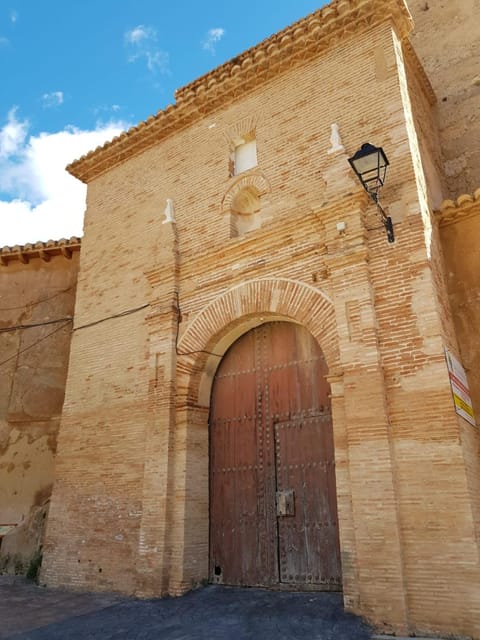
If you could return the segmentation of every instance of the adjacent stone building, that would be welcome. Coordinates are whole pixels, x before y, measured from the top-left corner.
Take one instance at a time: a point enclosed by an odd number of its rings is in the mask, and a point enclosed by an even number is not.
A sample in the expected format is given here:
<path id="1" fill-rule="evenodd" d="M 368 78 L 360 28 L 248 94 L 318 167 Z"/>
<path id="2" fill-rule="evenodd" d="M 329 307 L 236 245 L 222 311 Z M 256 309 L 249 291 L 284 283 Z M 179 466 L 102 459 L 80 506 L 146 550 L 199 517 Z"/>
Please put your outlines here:
<path id="1" fill-rule="evenodd" d="M 480 304 L 478 277 L 480 201 L 478 166 L 478 86 L 473 65 L 467 78 L 449 77 L 462 39 L 468 43 L 468 29 L 446 27 L 439 5 L 409 2 L 422 30 L 412 35 L 412 16 L 403 0 L 337 0 L 176 92 L 176 103 L 69 166 L 70 172 L 89 185 L 68 372 L 41 579 L 47 584 L 118 591 L 145 596 L 182 593 L 206 581 L 285 588 L 342 589 L 346 607 L 369 618 L 381 630 L 406 634 L 437 633 L 480 637 L 480 457 L 478 428 L 455 413 L 445 350 L 464 364 L 477 416 L 480 411 L 480 378 L 476 368 L 480 346 L 476 317 Z M 377 209 L 353 174 L 347 160 L 366 140 L 383 148 L 391 161 L 381 201 L 394 223 L 395 243 L 389 243 Z M 471 115 L 472 136 L 461 146 L 451 119 L 465 108 Z M 478 1 L 453 2 L 462 25 L 465 3 L 479 17 Z M 441 49 L 442 33 L 449 34 L 451 49 Z M 426 38 L 435 25 L 437 49 Z M 433 89 L 415 48 L 437 86 Z"/>
<path id="2" fill-rule="evenodd" d="M 27 570 L 42 542 L 45 520 L 54 477 L 54 458 L 65 390 L 79 259 L 80 242 L 77 237 L 69 240 L 52 241 L 0 249 L 0 516 L 0 541 L 1 545 L 0 568 L 21 573 Z"/>

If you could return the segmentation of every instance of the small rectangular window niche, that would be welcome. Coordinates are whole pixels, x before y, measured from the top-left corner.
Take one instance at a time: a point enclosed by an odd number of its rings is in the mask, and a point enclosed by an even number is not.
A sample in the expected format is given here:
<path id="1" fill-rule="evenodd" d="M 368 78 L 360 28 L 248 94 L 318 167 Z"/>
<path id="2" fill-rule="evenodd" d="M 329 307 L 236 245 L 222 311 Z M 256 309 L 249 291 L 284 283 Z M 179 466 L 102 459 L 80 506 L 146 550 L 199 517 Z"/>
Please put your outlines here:
<path id="1" fill-rule="evenodd" d="M 257 156 L 256 139 L 251 139 L 249 140 L 243 140 L 236 145 L 234 151 L 234 175 L 238 175 L 252 168 L 257 166 Z"/>

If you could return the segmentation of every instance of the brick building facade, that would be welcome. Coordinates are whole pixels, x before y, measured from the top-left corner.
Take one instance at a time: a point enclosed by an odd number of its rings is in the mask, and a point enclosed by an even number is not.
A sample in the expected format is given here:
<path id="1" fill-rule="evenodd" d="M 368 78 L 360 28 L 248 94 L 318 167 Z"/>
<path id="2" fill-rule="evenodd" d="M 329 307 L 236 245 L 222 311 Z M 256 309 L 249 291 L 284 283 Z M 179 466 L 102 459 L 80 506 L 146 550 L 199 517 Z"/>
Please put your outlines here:
<path id="1" fill-rule="evenodd" d="M 342 587 L 346 608 L 364 615 L 384 631 L 480 636 L 480 462 L 478 429 L 455 414 L 445 356 L 446 348 L 465 364 L 477 416 L 480 411 L 480 378 L 475 368 L 480 345 L 475 320 L 480 298 L 477 275 L 480 192 L 475 191 L 475 148 L 466 146 L 462 160 L 469 167 L 455 183 L 455 152 L 432 86 L 415 52 L 411 15 L 402 0 L 337 0 L 178 91 L 175 104 L 69 166 L 71 173 L 89 185 L 69 365 L 42 573 L 46 584 L 121 591 L 140 595 L 181 594 L 206 580 L 243 583 L 232 556 L 259 559 L 249 584 L 285 584 L 299 588 L 331 588 L 335 580 L 290 555 L 301 529 L 306 539 L 315 528 L 338 526 Z M 302 506 L 323 501 L 322 475 L 304 475 L 279 512 L 278 489 L 288 469 L 325 468 L 334 461 L 309 458 L 313 444 L 295 448 L 313 422 L 332 437 L 335 466 L 334 490 L 329 492 L 330 510 L 325 522 L 293 524 Z M 356 180 L 347 160 L 366 140 L 383 147 L 391 163 L 381 198 L 394 222 L 396 243 L 388 243 L 376 208 Z M 302 383 L 310 362 L 324 368 Z M 249 521 L 259 535 L 250 543 Z M 451 95 L 466 97 L 450 82 Z M 471 196 L 455 190 L 468 184 Z M 478 93 L 467 98 L 478 106 Z"/>

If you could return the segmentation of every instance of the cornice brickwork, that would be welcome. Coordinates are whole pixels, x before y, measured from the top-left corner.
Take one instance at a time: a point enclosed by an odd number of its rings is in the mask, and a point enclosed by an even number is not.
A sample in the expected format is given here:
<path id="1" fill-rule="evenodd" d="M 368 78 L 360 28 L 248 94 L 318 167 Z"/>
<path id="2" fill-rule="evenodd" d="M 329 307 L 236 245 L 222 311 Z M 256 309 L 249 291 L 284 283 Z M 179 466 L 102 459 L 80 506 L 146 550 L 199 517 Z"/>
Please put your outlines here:
<path id="1" fill-rule="evenodd" d="M 405 40 L 403 44 L 403 50 L 406 61 L 410 64 L 422 86 L 428 99 L 430 105 L 433 106 L 437 103 L 437 98 L 430 81 L 417 55 L 417 54 L 409 40 Z"/>
<path id="2" fill-rule="evenodd" d="M 68 171 L 83 182 L 87 183 L 128 159 L 152 147 L 160 140 L 185 127 L 219 107 L 228 104 L 268 80 L 309 60 L 325 51 L 339 41 L 386 21 L 392 21 L 401 38 L 407 38 L 413 27 L 413 21 L 404 0 L 336 0 L 274 35 L 175 92 L 176 105 L 169 105 L 163 110 L 118 136 L 111 141 L 84 156 L 67 167 Z"/>
<path id="3" fill-rule="evenodd" d="M 31 260 L 36 258 L 48 263 L 54 256 L 62 256 L 67 259 L 71 259 L 73 252 L 80 251 L 81 240 L 76 237 L 71 237 L 70 239 L 50 240 L 46 242 L 37 242 L 33 244 L 29 243 L 24 245 L 6 246 L 0 249 L 0 266 L 8 266 L 10 262 L 19 262 L 25 264 L 29 264 Z"/>
<path id="4" fill-rule="evenodd" d="M 441 227 L 459 222 L 469 217 L 480 214 L 480 188 L 478 188 L 473 195 L 467 194 L 460 195 L 455 201 L 451 200 L 445 200 L 441 205 L 439 210 L 434 212 L 437 219 Z"/>

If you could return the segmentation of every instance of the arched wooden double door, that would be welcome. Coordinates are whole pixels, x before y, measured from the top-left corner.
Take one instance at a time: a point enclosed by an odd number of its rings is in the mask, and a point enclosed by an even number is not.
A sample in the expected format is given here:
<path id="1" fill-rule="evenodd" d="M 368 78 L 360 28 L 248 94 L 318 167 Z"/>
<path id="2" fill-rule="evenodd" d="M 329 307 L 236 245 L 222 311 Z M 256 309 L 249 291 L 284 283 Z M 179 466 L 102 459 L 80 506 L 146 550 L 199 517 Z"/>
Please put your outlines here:
<path id="1" fill-rule="evenodd" d="M 328 384 L 325 379 L 326 365 L 320 348 L 309 332 L 301 326 L 286 322 L 272 322 L 258 327 L 243 335 L 226 353 L 216 373 L 212 392 L 210 422 L 210 571 L 212 581 L 233 585 L 286 585 L 331 590 L 341 590 L 341 576 L 337 516 L 333 436 Z"/>

